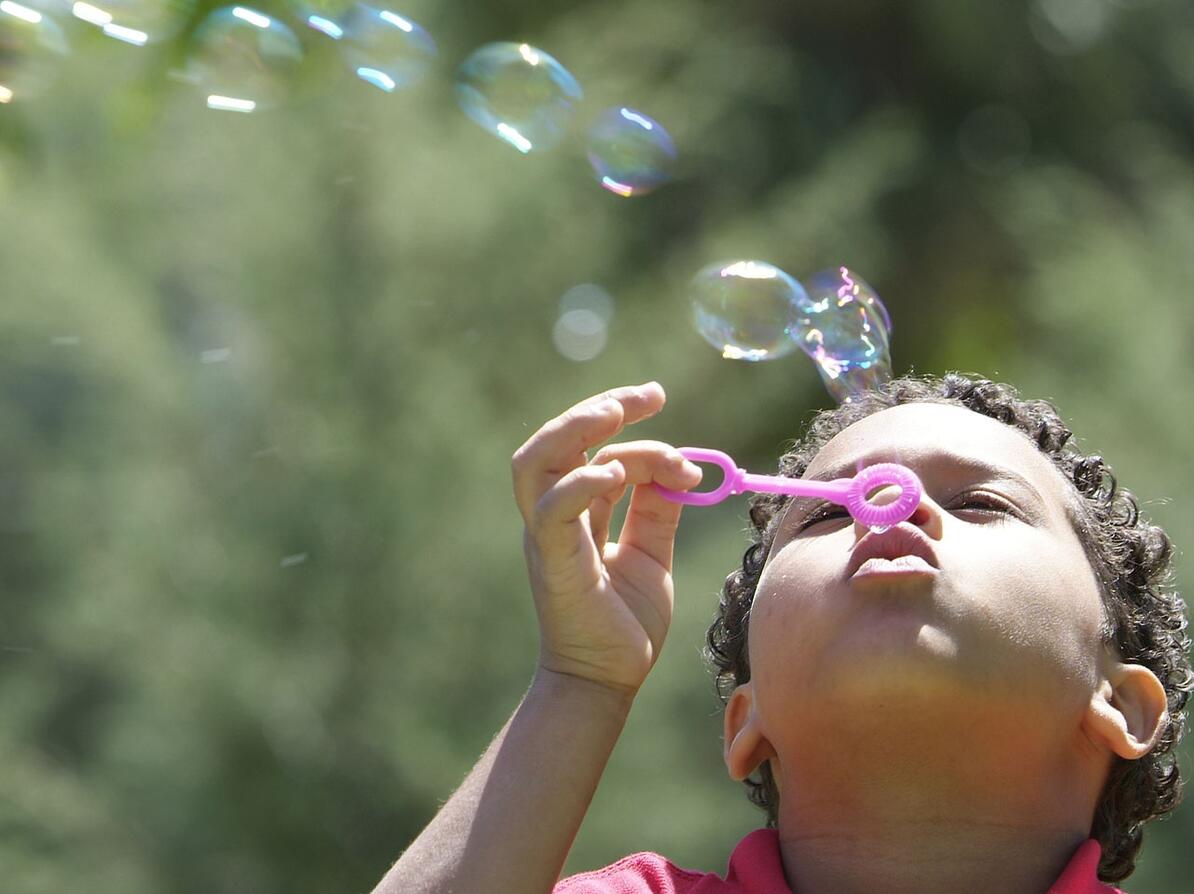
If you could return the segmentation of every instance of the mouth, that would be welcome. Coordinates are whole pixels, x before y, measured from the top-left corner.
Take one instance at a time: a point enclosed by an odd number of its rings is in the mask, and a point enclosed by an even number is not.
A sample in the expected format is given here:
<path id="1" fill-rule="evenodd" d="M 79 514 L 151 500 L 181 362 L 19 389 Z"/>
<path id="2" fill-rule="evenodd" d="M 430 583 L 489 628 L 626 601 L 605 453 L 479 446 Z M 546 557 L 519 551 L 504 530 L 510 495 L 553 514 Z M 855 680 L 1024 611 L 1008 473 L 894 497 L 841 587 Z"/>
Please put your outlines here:
<path id="1" fill-rule="evenodd" d="M 919 529 L 907 523 L 901 523 L 881 533 L 869 533 L 854 545 L 846 570 L 846 576 L 852 579 L 880 575 L 938 574 L 939 563 L 931 540 Z"/>
<path id="2" fill-rule="evenodd" d="M 893 558 L 876 557 L 867 559 L 851 576 L 852 580 L 864 578 L 935 575 L 940 572 L 918 555 L 904 555 Z"/>

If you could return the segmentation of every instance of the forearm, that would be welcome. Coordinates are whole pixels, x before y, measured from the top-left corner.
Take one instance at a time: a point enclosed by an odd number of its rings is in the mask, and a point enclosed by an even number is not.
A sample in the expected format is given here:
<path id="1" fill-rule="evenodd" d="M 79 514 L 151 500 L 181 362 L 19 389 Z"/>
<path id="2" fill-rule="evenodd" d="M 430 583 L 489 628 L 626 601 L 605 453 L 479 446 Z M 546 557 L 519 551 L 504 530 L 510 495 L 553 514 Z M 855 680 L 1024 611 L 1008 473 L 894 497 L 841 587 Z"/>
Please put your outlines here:
<path id="1" fill-rule="evenodd" d="M 516 711 L 457 791 L 374 890 L 374 894 L 547 894 L 555 884 L 629 711 L 632 697 L 577 678 L 541 670 Z"/>

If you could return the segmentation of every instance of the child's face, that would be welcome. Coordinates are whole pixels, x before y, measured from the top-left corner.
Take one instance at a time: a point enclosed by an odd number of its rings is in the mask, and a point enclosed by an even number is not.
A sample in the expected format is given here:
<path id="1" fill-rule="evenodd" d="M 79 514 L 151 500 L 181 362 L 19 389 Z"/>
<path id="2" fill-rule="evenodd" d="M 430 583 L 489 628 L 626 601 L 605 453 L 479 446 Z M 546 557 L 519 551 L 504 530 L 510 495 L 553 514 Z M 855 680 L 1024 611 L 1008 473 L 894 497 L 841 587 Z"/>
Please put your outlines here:
<path id="1" fill-rule="evenodd" d="M 929 540 L 939 568 L 936 574 L 851 578 L 847 571 L 853 549 L 872 532 L 841 514 L 799 530 L 816 501 L 794 500 L 782 520 L 756 592 L 750 621 L 749 648 L 755 707 L 771 745 L 783 753 L 785 734 L 851 705 L 970 706 L 980 718 L 1004 710 L 1026 722 L 1067 723 L 1081 713 L 1099 679 L 1101 602 L 1098 582 L 1065 512 L 1068 482 L 1024 434 L 1000 422 L 956 406 L 920 403 L 897 406 L 867 417 L 838 434 L 815 457 L 804 477 L 826 479 L 851 476 L 860 467 L 883 460 L 904 463 L 918 474 L 926 490 L 923 504 L 905 525 L 917 528 Z M 1013 510 L 998 514 L 973 508 L 984 494 Z M 955 459 L 997 467 L 987 471 L 964 468 Z"/>

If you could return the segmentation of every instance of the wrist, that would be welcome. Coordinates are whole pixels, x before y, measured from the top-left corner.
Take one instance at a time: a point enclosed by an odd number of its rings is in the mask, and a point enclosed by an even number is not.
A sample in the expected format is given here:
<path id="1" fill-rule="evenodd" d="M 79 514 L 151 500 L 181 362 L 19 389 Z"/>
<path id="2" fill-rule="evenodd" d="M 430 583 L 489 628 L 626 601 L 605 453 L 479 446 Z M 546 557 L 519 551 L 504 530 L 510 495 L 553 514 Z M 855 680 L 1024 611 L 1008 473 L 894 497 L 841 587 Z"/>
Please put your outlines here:
<path id="1" fill-rule="evenodd" d="M 561 698 L 573 706 L 580 705 L 609 719 L 624 722 L 633 704 L 637 689 L 602 683 L 562 671 L 553 670 L 541 664 L 537 667 L 530 691 L 550 699 Z"/>

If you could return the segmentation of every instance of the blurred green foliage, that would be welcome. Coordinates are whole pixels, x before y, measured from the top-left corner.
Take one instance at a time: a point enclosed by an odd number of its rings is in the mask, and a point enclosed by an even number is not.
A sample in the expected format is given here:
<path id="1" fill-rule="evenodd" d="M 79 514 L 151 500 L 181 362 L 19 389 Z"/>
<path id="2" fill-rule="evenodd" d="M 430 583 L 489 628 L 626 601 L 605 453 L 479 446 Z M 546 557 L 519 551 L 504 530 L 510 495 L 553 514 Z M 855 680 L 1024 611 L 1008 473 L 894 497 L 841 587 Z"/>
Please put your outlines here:
<path id="1" fill-rule="evenodd" d="M 291 106 L 247 116 L 208 111 L 176 76 L 189 38 L 139 50 L 79 29 L 55 86 L 35 102 L 0 106 L 0 576 L 0 864 L 4 891 L 285 892 L 367 891 L 458 784 L 522 695 L 535 663 L 537 636 L 509 482 L 509 455 L 540 424 L 580 398 L 615 384 L 659 379 L 670 404 L 641 435 L 717 447 L 762 470 L 828 396 L 802 357 L 753 366 L 723 361 L 689 326 L 683 284 L 702 264 L 728 257 L 764 257 L 798 276 L 844 262 L 877 287 L 893 314 L 895 372 L 977 371 L 1057 402 L 1085 449 L 1100 451 L 1180 547 L 1194 541 L 1191 412 L 1194 252 L 1194 13 L 1180 0 L 717 3 L 687 0 L 456 7 L 415 0 L 402 10 L 439 40 L 440 68 L 414 90 L 387 96 L 338 76 L 333 53 L 310 40 L 307 76 Z M 696 868 L 721 871 L 733 843 L 762 820 L 721 767 L 719 706 L 698 652 L 722 582 L 746 548 L 744 506 L 727 504 L 684 517 L 677 554 L 678 605 L 668 647 L 639 700 L 566 867 L 572 873 L 648 848 Z M 451 69 L 478 43 L 514 39 L 544 47 L 585 85 L 581 117 L 627 102 L 665 123 L 683 154 L 681 179 L 647 199 L 621 200 L 596 187 L 576 145 L 524 158 L 462 117 L 452 100 Z M 606 350 L 586 364 L 563 359 L 550 341 L 560 295 L 581 281 L 601 284 L 618 302 Z M 1186 893 L 1194 811 L 1148 828 L 1134 894 Z"/>

